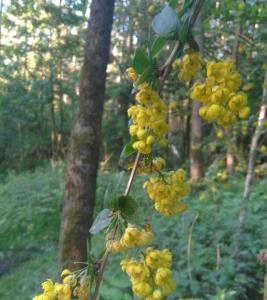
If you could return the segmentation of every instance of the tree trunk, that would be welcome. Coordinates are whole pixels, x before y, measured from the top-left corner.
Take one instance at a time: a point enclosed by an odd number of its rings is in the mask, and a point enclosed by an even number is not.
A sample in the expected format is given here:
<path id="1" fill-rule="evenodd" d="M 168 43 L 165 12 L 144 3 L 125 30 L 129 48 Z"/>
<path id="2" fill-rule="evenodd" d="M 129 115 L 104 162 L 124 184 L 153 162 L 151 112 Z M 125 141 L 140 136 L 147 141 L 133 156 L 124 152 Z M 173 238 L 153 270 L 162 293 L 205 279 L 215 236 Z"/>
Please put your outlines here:
<path id="1" fill-rule="evenodd" d="M 201 148 L 202 136 L 202 121 L 199 115 L 199 109 L 201 105 L 199 101 L 192 101 L 191 106 L 191 117 L 190 140 L 190 173 L 192 181 L 196 181 L 201 178 L 202 174 L 202 152 Z M 204 40 L 202 23 L 202 14 L 201 11 L 195 23 L 195 28 L 199 31 L 196 37 L 196 40 L 200 48 L 200 52 L 203 53 L 203 44 Z"/>
<path id="2" fill-rule="evenodd" d="M 246 212 L 250 194 L 251 186 L 252 181 L 254 173 L 254 168 L 256 157 L 256 153 L 259 140 L 260 137 L 263 132 L 264 128 L 264 121 L 266 116 L 267 110 L 267 69 L 265 72 L 265 77 L 263 87 L 264 85 L 263 92 L 263 97 L 261 106 L 259 112 L 258 120 L 256 129 L 251 141 L 248 165 L 247 172 L 244 185 L 243 198 L 239 215 L 239 224 L 236 237 L 236 255 L 238 258 L 240 247 L 240 243 L 242 231 L 245 221 Z"/>
<path id="3" fill-rule="evenodd" d="M 87 245 L 88 233 L 92 220 L 95 204 L 97 171 L 98 167 L 101 129 L 101 123 L 105 91 L 106 69 L 109 55 L 110 37 L 112 23 L 114 4 L 115 0 L 93 0 L 91 6 L 84 60 L 81 76 L 80 86 L 79 107 L 70 142 L 70 146 L 68 160 L 66 184 L 60 236 L 60 261 L 61 267 L 68 267 L 74 269 L 73 261 L 86 261 L 87 257 Z"/>
<path id="4" fill-rule="evenodd" d="M 243 201 L 242 206 L 240 211 L 239 220 L 240 225 L 243 225 L 244 222 L 246 209 L 249 198 L 250 192 L 251 183 L 253 178 L 254 168 L 256 157 L 256 153 L 259 139 L 263 131 L 264 127 L 264 120 L 266 116 L 267 106 L 267 87 L 266 89 L 267 81 L 267 69 L 265 72 L 265 77 L 263 87 L 264 85 L 263 92 L 263 96 L 262 102 L 259 113 L 257 125 L 255 132 L 252 138 L 250 149 L 249 159 L 246 177 L 244 187 L 243 197 Z"/>
<path id="5" fill-rule="evenodd" d="M 232 177 L 234 173 L 235 155 L 235 143 L 236 145 L 235 138 L 236 140 L 235 134 L 231 131 L 227 130 L 226 133 L 228 140 L 227 150 L 226 157 L 226 163 L 227 173 L 229 177 Z M 242 32 L 243 28 L 242 25 L 243 17 L 241 14 L 239 22 L 236 29 L 235 38 L 233 46 L 233 51 L 232 56 L 236 64 L 237 69 L 238 68 L 239 62 L 238 52 L 239 46 L 239 36 Z"/>

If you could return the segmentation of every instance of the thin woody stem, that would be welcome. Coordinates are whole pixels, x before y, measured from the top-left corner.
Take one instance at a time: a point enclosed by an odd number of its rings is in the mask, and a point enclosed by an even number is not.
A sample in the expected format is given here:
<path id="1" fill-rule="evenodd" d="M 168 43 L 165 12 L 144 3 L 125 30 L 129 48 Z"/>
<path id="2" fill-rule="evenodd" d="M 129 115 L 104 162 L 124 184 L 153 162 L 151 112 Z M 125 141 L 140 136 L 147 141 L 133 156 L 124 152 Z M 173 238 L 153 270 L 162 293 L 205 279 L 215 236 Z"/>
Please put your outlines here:
<path id="1" fill-rule="evenodd" d="M 128 196 L 129 193 L 132 186 L 133 182 L 136 172 L 139 161 L 140 160 L 141 154 L 142 153 L 138 152 L 135 159 L 134 165 L 131 172 L 126 188 L 124 194 L 124 196 Z"/>
<path id="2" fill-rule="evenodd" d="M 104 253 L 100 267 L 99 272 L 96 278 L 96 284 L 94 293 L 93 298 L 93 300 L 97 300 L 99 293 L 100 286 L 102 281 L 103 277 L 104 270 L 108 260 L 110 252 L 107 248 L 105 252 L 106 253 Z M 134 164 L 130 175 L 125 189 L 124 196 L 128 196 L 129 193 L 132 186 L 133 182 L 135 176 L 139 161 L 141 157 L 141 153 L 139 151 L 136 156 Z M 116 234 L 117 228 L 114 231 L 114 235 Z"/>

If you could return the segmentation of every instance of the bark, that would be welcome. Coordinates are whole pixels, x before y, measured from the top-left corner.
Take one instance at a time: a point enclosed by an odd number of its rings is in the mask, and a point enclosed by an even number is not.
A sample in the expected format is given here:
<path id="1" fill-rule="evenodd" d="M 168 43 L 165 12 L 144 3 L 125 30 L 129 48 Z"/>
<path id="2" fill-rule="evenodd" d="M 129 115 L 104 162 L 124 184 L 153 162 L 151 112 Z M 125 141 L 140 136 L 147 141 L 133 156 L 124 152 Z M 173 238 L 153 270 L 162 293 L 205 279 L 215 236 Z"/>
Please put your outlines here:
<path id="1" fill-rule="evenodd" d="M 85 54 L 80 83 L 79 107 L 70 142 L 65 190 L 64 202 L 60 236 L 60 261 L 61 267 L 68 267 L 74 269 L 73 261 L 86 261 L 87 257 L 87 243 L 89 228 L 92 222 L 93 213 L 95 205 L 97 169 L 98 170 L 101 127 L 101 123 L 105 91 L 106 67 L 108 62 L 111 30 L 114 6 L 115 0 L 93 0 L 91 6 L 85 50 Z"/>
<path id="2" fill-rule="evenodd" d="M 227 130 L 226 133 L 228 137 L 229 141 L 227 147 L 226 159 L 226 163 L 227 173 L 229 177 L 232 177 L 234 173 L 235 153 L 235 136 L 233 136 L 233 132 Z M 239 37 L 243 30 L 242 23 L 243 16 L 241 14 L 239 22 L 236 29 L 235 38 L 233 46 L 233 51 L 232 56 L 236 64 L 236 66 L 238 69 L 239 61 L 238 51 L 239 47 Z"/>
<path id="3" fill-rule="evenodd" d="M 244 224 L 247 204 L 249 200 L 251 185 L 253 177 L 254 171 L 254 166 L 255 164 L 257 147 L 259 142 L 259 139 L 264 129 L 264 120 L 266 116 L 267 106 L 267 87 L 266 89 L 267 81 L 267 69 L 265 72 L 264 86 L 263 91 L 263 96 L 262 102 L 259 113 L 257 125 L 255 132 L 252 138 L 250 149 L 248 165 L 247 172 L 245 180 L 243 196 L 243 201 L 239 217 L 239 222 L 241 226 Z"/>
<path id="4" fill-rule="evenodd" d="M 192 181 L 196 181 L 200 179 L 202 175 L 202 152 L 201 148 L 202 138 L 202 121 L 199 115 L 199 109 L 201 105 L 199 101 L 192 101 L 191 106 L 191 112 L 190 145 L 190 173 Z M 202 23 L 202 14 L 201 11 L 195 23 L 195 27 L 198 31 L 196 38 L 196 40 L 200 48 L 200 52 L 203 53 L 203 45 L 204 39 Z"/>
<path id="5" fill-rule="evenodd" d="M 260 107 L 258 119 L 256 128 L 253 136 L 251 142 L 247 172 L 244 185 L 243 199 L 240 210 L 239 217 L 239 224 L 236 237 L 236 255 L 238 258 L 240 247 L 240 243 L 242 231 L 245 221 L 246 213 L 250 195 L 252 181 L 254 173 L 254 169 L 256 157 L 257 147 L 261 136 L 264 131 L 264 121 L 266 116 L 267 110 L 267 71 L 266 69 L 265 74 L 262 103 Z"/>

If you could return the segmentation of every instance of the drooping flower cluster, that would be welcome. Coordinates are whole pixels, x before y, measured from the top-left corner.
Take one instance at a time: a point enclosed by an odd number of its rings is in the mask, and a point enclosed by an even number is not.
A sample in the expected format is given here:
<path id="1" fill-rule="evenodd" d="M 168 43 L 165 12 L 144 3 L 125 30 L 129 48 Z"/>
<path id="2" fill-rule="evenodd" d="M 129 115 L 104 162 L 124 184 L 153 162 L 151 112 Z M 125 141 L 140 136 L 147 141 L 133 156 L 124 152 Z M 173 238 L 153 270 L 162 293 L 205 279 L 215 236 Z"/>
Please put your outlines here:
<path id="1" fill-rule="evenodd" d="M 178 78 L 183 81 L 190 81 L 198 74 L 201 69 L 203 65 L 203 62 L 199 52 L 192 52 L 190 49 L 187 54 L 184 55 L 181 61 L 178 66 L 180 67 L 180 71 L 178 75 Z"/>
<path id="2" fill-rule="evenodd" d="M 158 141 L 161 143 L 164 138 L 165 134 L 169 131 L 169 127 L 166 121 L 168 110 L 167 106 L 160 98 L 157 92 L 151 88 L 148 84 L 143 84 L 138 86 L 138 92 L 136 95 L 136 99 L 138 104 L 133 106 L 128 109 L 128 114 L 132 121 L 132 125 L 130 125 L 129 130 L 131 136 L 136 140 L 133 144 L 133 148 L 137 150 L 143 154 L 147 154 L 151 153 L 153 144 Z"/>
<path id="3" fill-rule="evenodd" d="M 138 230 L 137 228 L 133 227 L 127 227 L 122 237 L 118 240 L 112 239 L 113 240 L 108 240 L 106 244 L 106 248 L 111 252 L 115 254 L 116 253 L 120 252 L 128 248 L 133 248 L 151 244 L 152 240 L 152 234 L 150 230 L 146 228 L 144 229 Z"/>
<path id="4" fill-rule="evenodd" d="M 46 281 L 42 283 L 43 293 L 44 294 L 39 295 L 34 297 L 33 300 L 70 300 L 71 298 L 71 288 L 69 284 L 62 283 L 64 284 L 56 283 L 52 283 L 54 282 L 50 279 L 47 279 Z"/>
<path id="5" fill-rule="evenodd" d="M 199 111 L 199 115 L 204 119 L 208 121 L 216 121 L 220 126 L 225 127 L 231 126 L 236 120 L 238 116 L 241 119 L 247 119 L 250 113 L 250 109 L 247 103 L 247 96 L 244 92 L 238 91 L 241 84 L 241 78 L 240 74 L 236 70 L 235 62 L 231 59 L 227 59 L 223 62 L 216 62 L 212 61 L 207 64 L 207 78 L 205 83 L 201 83 L 199 82 L 195 83 L 191 91 L 190 96 L 192 99 L 200 101 L 203 104 Z"/>
<path id="6" fill-rule="evenodd" d="M 189 189 L 188 184 L 184 182 L 185 178 L 185 171 L 180 169 L 179 170 L 173 171 L 163 176 L 153 177 L 143 184 L 146 189 L 150 198 L 154 203 L 155 209 L 159 212 L 166 216 L 173 216 L 179 213 L 183 212 L 187 209 L 187 205 L 183 202 L 181 202 L 179 198 L 184 196 L 188 193 Z"/>
<path id="7" fill-rule="evenodd" d="M 130 278 L 132 285 L 132 289 L 135 294 L 139 297 L 146 300 L 159 300 L 163 299 L 174 291 L 176 286 L 172 276 L 171 266 L 172 264 L 172 255 L 170 251 L 166 249 L 162 250 L 162 251 L 151 248 L 147 248 L 145 256 L 143 256 L 141 260 L 138 261 L 134 259 L 126 259 L 121 261 L 121 266 L 123 271 L 127 273 Z"/>
<path id="8" fill-rule="evenodd" d="M 50 279 L 48 279 L 42 283 L 43 293 L 32 298 L 32 300 L 71 300 L 72 294 L 77 297 L 81 300 L 87 300 L 89 295 L 88 280 L 88 276 L 83 276 L 78 280 L 75 274 L 65 268 L 61 274 L 62 279 L 63 283 L 55 283 Z"/>

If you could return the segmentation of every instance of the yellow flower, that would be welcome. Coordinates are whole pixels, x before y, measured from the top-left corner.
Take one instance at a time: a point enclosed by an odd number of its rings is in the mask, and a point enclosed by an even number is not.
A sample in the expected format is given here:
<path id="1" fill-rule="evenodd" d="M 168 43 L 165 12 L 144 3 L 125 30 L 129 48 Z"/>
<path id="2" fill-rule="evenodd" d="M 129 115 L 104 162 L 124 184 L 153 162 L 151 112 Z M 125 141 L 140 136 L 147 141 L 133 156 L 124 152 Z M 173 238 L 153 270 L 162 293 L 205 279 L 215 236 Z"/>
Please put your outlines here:
<path id="1" fill-rule="evenodd" d="M 154 248 L 147 248 L 146 257 L 145 261 L 148 266 L 153 269 L 157 269 L 162 267 L 169 268 L 171 267 L 172 260 L 172 256 L 171 252 L 167 249 L 161 250 L 163 251 L 157 250 L 152 249 Z"/>
<path id="2" fill-rule="evenodd" d="M 170 269 L 169 268 L 165 268 L 161 267 L 162 268 L 158 268 L 155 275 L 155 282 L 158 286 L 162 286 L 168 278 L 169 279 L 172 275 L 172 273 Z"/>
<path id="3" fill-rule="evenodd" d="M 163 295 L 161 290 L 160 289 L 156 289 L 155 291 L 154 289 L 153 295 L 153 299 L 155 300 L 159 300 L 163 299 Z"/>
<path id="4" fill-rule="evenodd" d="M 180 64 L 181 70 L 179 74 L 178 73 L 178 78 L 183 81 L 189 81 L 193 79 L 199 72 L 201 69 L 203 64 L 202 59 L 199 52 L 197 52 L 187 51 L 189 52 L 185 55 L 183 57 Z"/>
<path id="5" fill-rule="evenodd" d="M 128 248 L 132 248 L 144 245 L 145 244 L 150 244 L 152 240 L 152 233 L 143 229 L 141 231 L 134 227 L 128 227 L 125 231 L 120 241 L 121 245 Z"/>
<path id="6" fill-rule="evenodd" d="M 142 298 L 144 298 L 150 295 L 152 291 L 152 287 L 146 282 L 139 282 L 134 284 L 133 283 L 132 288 L 134 293 L 138 296 Z"/>
<path id="7" fill-rule="evenodd" d="M 153 158 L 152 165 L 154 170 L 159 171 L 163 169 L 166 163 L 166 162 L 163 158 L 159 157 L 158 157 L 154 159 Z"/>
<path id="8" fill-rule="evenodd" d="M 154 143 L 156 138 L 154 137 L 156 136 L 150 135 L 149 135 L 146 140 L 146 144 L 151 145 Z"/>
<path id="9" fill-rule="evenodd" d="M 68 269 L 64 269 L 61 274 L 61 277 L 63 277 L 71 274 L 71 271 Z"/>
<path id="10" fill-rule="evenodd" d="M 235 92 L 240 88 L 241 82 L 241 77 L 239 73 L 238 72 L 234 72 L 232 73 L 225 78 L 225 86 L 232 91 Z"/>
<path id="11" fill-rule="evenodd" d="M 209 101 L 210 99 L 211 93 L 212 95 L 212 90 L 210 85 L 206 83 L 202 83 L 196 82 L 198 83 L 195 83 L 191 91 L 190 96 L 193 100 L 197 100 L 202 102 L 204 103 Z"/>
<path id="12" fill-rule="evenodd" d="M 214 90 L 211 96 L 211 102 L 215 104 L 223 104 L 227 101 L 230 94 L 230 90 L 226 88 L 217 86 Z"/>
<path id="13" fill-rule="evenodd" d="M 248 118 L 250 114 L 251 111 L 249 106 L 247 106 L 243 107 L 239 112 L 239 116 L 241 120 L 242 119 L 243 120 Z"/>
<path id="14" fill-rule="evenodd" d="M 207 63 L 207 76 L 208 80 L 215 81 L 219 83 L 220 83 L 224 80 L 226 75 L 227 75 L 227 65 L 226 65 L 222 62 L 216 62 L 212 61 Z"/>
<path id="15" fill-rule="evenodd" d="M 247 95 L 245 93 L 241 92 L 234 95 L 230 98 L 229 103 L 228 105 L 232 112 L 237 112 L 245 106 L 247 105 Z"/>
<path id="16" fill-rule="evenodd" d="M 212 104 L 212 105 L 208 107 L 208 109 L 206 113 L 206 119 L 209 121 L 215 120 L 219 118 L 222 113 L 224 112 L 224 108 L 220 105 L 216 104 Z"/>
<path id="17" fill-rule="evenodd" d="M 168 295 L 174 292 L 176 285 L 173 279 L 172 278 L 167 280 L 166 280 L 164 284 L 163 286 L 162 284 L 162 291 L 164 295 Z"/>
<path id="18" fill-rule="evenodd" d="M 128 68 L 126 71 L 128 76 L 131 80 L 135 82 L 136 81 L 138 80 L 138 76 L 134 69 L 132 68 Z"/>
<path id="19" fill-rule="evenodd" d="M 54 290 L 54 284 L 52 280 L 51 279 L 47 279 L 46 281 L 42 283 L 42 287 L 45 292 L 49 292 Z"/>
<path id="20" fill-rule="evenodd" d="M 125 246 L 120 243 L 122 242 L 115 240 L 108 240 L 106 243 L 106 249 L 112 253 L 115 254 L 124 250 L 125 250 Z"/>
<path id="21" fill-rule="evenodd" d="M 70 300 L 71 298 L 71 289 L 69 285 L 65 284 L 64 284 L 62 288 L 58 293 L 58 300 Z"/>

